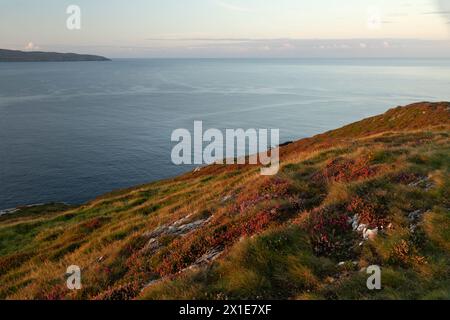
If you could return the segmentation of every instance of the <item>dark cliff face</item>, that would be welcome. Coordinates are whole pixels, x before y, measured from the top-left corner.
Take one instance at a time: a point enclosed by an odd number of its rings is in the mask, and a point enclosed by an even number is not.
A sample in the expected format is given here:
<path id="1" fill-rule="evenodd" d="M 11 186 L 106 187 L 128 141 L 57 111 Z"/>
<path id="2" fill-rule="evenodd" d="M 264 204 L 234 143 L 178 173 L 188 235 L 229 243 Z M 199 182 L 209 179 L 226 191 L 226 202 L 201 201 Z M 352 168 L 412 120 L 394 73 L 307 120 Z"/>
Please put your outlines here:
<path id="1" fill-rule="evenodd" d="M 109 59 L 101 56 L 89 55 L 70 53 L 39 52 L 27 52 L 12 50 L 8 50 L 0 49 L 0 62 L 53 62 L 76 61 L 110 61 Z"/>

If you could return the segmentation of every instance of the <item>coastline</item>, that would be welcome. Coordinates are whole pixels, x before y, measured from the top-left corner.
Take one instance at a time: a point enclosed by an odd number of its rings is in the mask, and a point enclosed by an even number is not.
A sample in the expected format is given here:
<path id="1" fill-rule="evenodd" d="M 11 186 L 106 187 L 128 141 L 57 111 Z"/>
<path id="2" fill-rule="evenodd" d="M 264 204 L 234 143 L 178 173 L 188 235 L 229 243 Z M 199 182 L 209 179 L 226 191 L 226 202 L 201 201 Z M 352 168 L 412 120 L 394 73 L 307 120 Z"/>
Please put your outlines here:
<path id="1" fill-rule="evenodd" d="M 15 208 L 12 208 L 8 209 L 0 210 L 0 217 L 4 215 L 11 214 L 16 212 L 20 210 L 21 209 Z"/>
<path id="2" fill-rule="evenodd" d="M 39 203 L 24 205 L 20 205 L 12 208 L 0 209 L 0 217 L 5 215 L 12 214 L 24 209 L 48 206 L 51 205 L 57 205 L 76 206 L 84 204 L 82 203 L 78 203 L 56 202 L 43 202 Z M 294 143 L 296 141 L 288 140 L 279 144 L 278 147 L 279 148 L 285 147 Z M 137 187 L 135 184 L 130 186 L 126 187 L 109 191 L 108 193 L 113 192 L 124 190 Z M 192 173 L 198 172 L 207 166 L 200 166 L 190 171 L 186 171 L 185 173 L 194 172 Z M 155 183 L 162 180 L 155 180 L 147 182 L 145 183 Z M 175 178 L 180 175 L 175 175 L 168 178 L 170 179 Z M 85 201 L 88 202 L 93 200 L 96 198 Z"/>
<path id="3" fill-rule="evenodd" d="M 0 296 L 5 299 L 100 300 L 214 299 L 220 297 L 252 299 L 256 294 L 264 299 L 290 299 L 308 294 L 311 298 L 325 300 L 407 298 L 420 300 L 428 297 L 445 298 L 448 291 L 442 260 L 448 257 L 449 218 L 447 212 L 448 163 L 450 142 L 449 103 L 428 103 L 424 102 L 392 109 L 381 115 L 365 119 L 326 133 L 294 142 L 283 147 L 280 154 L 284 164 L 279 176 L 261 178 L 257 168 L 211 165 L 177 177 L 106 194 L 80 206 L 46 205 L 37 207 L 29 206 L 8 216 L 0 217 L 1 259 Z M 361 271 L 369 263 L 378 263 L 389 269 L 394 278 L 385 277 L 386 288 L 397 288 L 400 277 L 402 286 L 386 296 L 384 291 L 376 295 L 365 290 L 366 278 L 361 282 Z M 89 289 L 76 292 L 65 290 L 61 265 L 74 263 L 83 269 L 83 278 L 89 280 Z M 248 294 L 248 284 L 253 282 L 255 273 L 263 276 L 256 283 L 270 283 L 270 288 L 257 286 Z M 424 267 L 442 271 L 427 277 L 421 272 Z M 293 279 L 298 279 L 300 285 L 280 292 L 279 287 L 288 288 Z M 400 255 L 401 260 L 391 260 L 405 248 L 414 255 Z M 302 285 L 312 277 L 317 285 L 310 288 Z M 409 244 L 418 234 L 426 241 Z M 29 284 L 22 286 L 31 273 L 34 277 Z M 243 275 L 236 285 L 236 273 Z M 329 297 L 330 287 L 337 295 Z M 415 293 L 409 289 L 415 286 L 419 288 Z"/>
<path id="4" fill-rule="evenodd" d="M 59 205 L 70 206 L 72 205 L 64 202 L 51 202 L 49 203 L 39 203 L 26 205 L 20 206 L 13 208 L 11 208 L 0 210 L 0 217 L 20 212 L 22 210 L 30 209 L 35 208 L 45 207 L 55 205 Z"/>

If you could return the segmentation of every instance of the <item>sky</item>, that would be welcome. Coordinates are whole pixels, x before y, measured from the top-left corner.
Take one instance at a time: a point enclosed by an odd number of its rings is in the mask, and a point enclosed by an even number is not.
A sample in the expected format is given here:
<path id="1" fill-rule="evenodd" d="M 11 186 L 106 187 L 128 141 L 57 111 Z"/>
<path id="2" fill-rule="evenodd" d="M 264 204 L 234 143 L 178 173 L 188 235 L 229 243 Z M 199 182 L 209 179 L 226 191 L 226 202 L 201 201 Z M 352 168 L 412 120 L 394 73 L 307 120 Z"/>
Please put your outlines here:
<path id="1" fill-rule="evenodd" d="M 0 0 L 0 48 L 32 51 L 36 50 L 101 54 L 112 58 L 189 57 L 430 57 L 450 58 L 450 0 L 218 0 L 41 0 L 37 1 L 23 0 Z M 81 30 L 69 30 L 65 24 L 69 16 L 66 12 L 69 5 L 77 5 L 81 11 Z"/>

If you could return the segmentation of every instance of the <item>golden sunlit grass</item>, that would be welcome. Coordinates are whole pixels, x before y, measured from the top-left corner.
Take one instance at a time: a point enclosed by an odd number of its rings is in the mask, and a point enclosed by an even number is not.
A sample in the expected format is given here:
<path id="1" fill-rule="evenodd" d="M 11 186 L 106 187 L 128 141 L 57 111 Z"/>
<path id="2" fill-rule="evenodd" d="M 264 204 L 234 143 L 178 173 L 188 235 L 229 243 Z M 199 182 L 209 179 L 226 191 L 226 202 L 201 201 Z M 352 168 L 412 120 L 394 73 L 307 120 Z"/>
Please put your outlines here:
<path id="1" fill-rule="evenodd" d="M 212 165 L 173 179 L 110 193 L 79 207 L 52 205 L 22 209 L 17 213 L 0 217 L 0 299 L 224 299 L 350 299 L 449 298 L 450 234 L 450 180 L 449 175 L 450 153 L 450 118 L 449 103 L 429 104 L 424 103 L 398 109 L 313 138 L 298 141 L 281 149 L 282 168 L 276 177 L 260 177 L 258 167 Z M 369 292 L 365 285 L 367 277 L 361 269 L 373 263 L 383 267 L 383 291 Z M 346 222 L 356 214 L 369 226 L 383 229 L 374 240 L 365 241 Z M 82 270 L 82 290 L 70 291 L 65 287 L 66 267 L 77 264 Z M 199 223 L 189 231 L 173 232 L 176 227 Z M 213 253 L 221 253 L 205 263 L 198 262 Z M 417 211 L 416 219 L 408 216 Z"/>

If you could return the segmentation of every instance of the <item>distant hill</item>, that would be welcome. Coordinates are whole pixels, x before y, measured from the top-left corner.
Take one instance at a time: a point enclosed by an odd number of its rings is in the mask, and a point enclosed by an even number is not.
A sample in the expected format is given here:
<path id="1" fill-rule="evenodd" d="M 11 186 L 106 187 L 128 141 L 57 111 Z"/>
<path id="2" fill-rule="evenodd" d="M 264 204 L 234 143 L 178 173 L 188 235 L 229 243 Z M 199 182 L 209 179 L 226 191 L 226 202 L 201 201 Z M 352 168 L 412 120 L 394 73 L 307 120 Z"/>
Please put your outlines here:
<path id="1" fill-rule="evenodd" d="M 43 52 L 33 51 L 35 52 L 27 52 L 15 50 L 10 50 L 0 49 L 0 62 L 53 62 L 76 61 L 110 61 L 110 59 L 101 56 L 69 53 Z"/>

